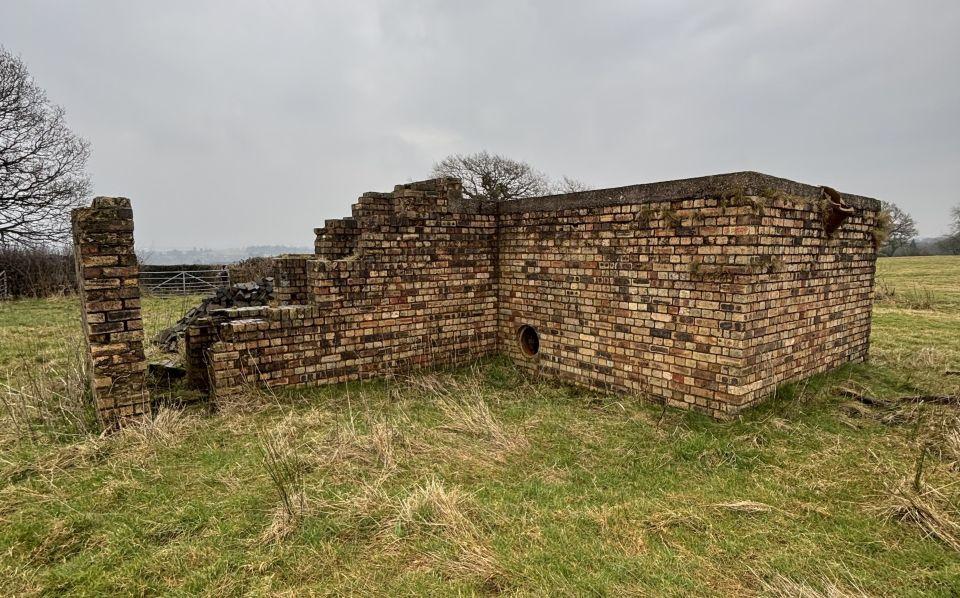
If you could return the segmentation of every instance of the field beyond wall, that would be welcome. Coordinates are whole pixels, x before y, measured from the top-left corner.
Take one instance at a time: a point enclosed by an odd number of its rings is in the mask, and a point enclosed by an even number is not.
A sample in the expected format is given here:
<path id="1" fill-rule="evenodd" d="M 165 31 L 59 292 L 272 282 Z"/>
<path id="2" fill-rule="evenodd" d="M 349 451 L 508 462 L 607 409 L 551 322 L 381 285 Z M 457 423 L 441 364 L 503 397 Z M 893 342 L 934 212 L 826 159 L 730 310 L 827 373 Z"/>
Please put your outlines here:
<path id="1" fill-rule="evenodd" d="M 775 398 L 732 423 L 718 423 L 696 414 L 663 409 L 641 397 L 598 394 L 532 378 L 503 360 L 486 360 L 462 369 L 427 372 L 401 379 L 273 394 L 253 391 L 214 414 L 179 387 L 155 393 L 161 404 L 155 421 L 102 438 L 94 428 L 81 386 L 79 313 L 75 297 L 0 303 L 0 595 L 61 594 L 413 594 L 870 595 L 960 595 L 960 341 L 960 257 L 882 258 L 872 328 L 871 361 L 779 389 Z M 146 298 L 143 312 L 149 335 L 191 307 L 192 300 Z"/>

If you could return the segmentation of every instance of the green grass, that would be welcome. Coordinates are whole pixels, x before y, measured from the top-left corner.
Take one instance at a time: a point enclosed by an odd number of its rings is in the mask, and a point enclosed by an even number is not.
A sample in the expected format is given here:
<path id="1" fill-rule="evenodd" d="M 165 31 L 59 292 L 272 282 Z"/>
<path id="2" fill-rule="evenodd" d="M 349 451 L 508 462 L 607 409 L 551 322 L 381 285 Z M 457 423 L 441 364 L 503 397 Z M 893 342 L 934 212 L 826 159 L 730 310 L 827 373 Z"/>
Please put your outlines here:
<path id="1" fill-rule="evenodd" d="M 925 256 L 882 259 L 877 262 L 878 305 L 912 309 L 919 307 L 923 309 L 936 309 L 956 313 L 960 312 L 960 260 L 955 256 Z"/>
<path id="2" fill-rule="evenodd" d="M 7 382 L 22 373 L 22 368 L 30 366 L 54 366 L 62 369 L 82 346 L 83 339 L 81 330 L 79 305 L 75 297 L 54 297 L 50 298 L 0 302 L 0 383 Z M 173 324 L 188 310 L 201 300 L 199 296 L 162 298 L 148 296 L 143 299 L 143 314 L 146 337 L 151 338 L 160 330 Z M 148 353 L 154 349 L 149 346 Z"/>
<path id="3" fill-rule="evenodd" d="M 929 407 L 892 410 L 897 417 L 885 424 L 885 411 L 853 410 L 836 389 L 856 385 L 882 398 L 925 393 L 958 393 L 960 378 L 943 372 L 960 368 L 960 307 L 952 297 L 960 285 L 960 260 L 913 260 L 917 268 L 904 267 L 898 258 L 880 261 L 879 276 L 889 285 L 932 289 L 938 299 L 927 309 L 878 306 L 874 319 L 871 361 L 780 389 L 773 400 L 732 423 L 718 423 L 694 414 L 664 410 L 631 397 L 603 395 L 526 377 L 502 359 L 398 381 L 383 381 L 246 397 L 246 402 L 212 415 L 199 405 L 185 411 L 167 410 L 151 424 L 105 438 L 91 433 L 23 439 L 4 427 L 0 447 L 0 594 L 410 594 L 797 595 L 798 589 L 881 595 L 957 595 L 960 591 L 960 554 L 916 525 L 888 517 L 894 490 L 913 478 L 920 447 L 928 446 L 922 485 L 943 495 L 934 500 L 946 521 L 960 521 L 959 455 L 949 440 L 959 421 L 951 407 Z M 71 363 L 62 338 L 76 339 L 77 308 L 71 299 L 19 302 L 0 308 L 0 365 L 13 385 L 32 364 L 48 372 Z M 264 461 L 265 446 L 294 475 L 281 480 L 295 507 L 287 513 Z M 184 306 L 154 299 L 146 304 L 147 327 L 154 330 Z"/>

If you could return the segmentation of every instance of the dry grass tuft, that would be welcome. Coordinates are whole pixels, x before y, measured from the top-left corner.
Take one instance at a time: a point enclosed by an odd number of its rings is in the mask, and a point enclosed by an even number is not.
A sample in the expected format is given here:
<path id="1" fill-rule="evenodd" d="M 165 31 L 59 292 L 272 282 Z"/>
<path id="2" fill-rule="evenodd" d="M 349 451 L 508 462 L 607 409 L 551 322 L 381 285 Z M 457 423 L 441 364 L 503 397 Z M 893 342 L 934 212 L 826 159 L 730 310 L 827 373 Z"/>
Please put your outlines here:
<path id="1" fill-rule="evenodd" d="M 448 430 L 468 435 L 473 435 L 488 440 L 494 447 L 507 451 L 527 447 L 526 439 L 522 436 L 511 433 L 504 426 L 493 414 L 485 400 L 478 396 L 467 396 L 458 400 L 446 398 L 437 403 L 447 422 L 444 427 Z"/>
<path id="2" fill-rule="evenodd" d="M 960 471 L 960 425 L 955 424 L 953 428 L 944 433 L 943 439 L 941 459 L 949 463 L 951 470 L 955 471 Z M 956 422 L 960 423 L 959 418 Z"/>
<path id="3" fill-rule="evenodd" d="M 819 582 L 816 587 L 805 583 L 794 580 L 781 574 L 776 574 L 767 579 L 758 576 L 762 595 L 778 598 L 863 598 L 870 596 L 857 586 L 845 587 L 840 585 L 835 581 L 827 579 Z"/>
<path id="4" fill-rule="evenodd" d="M 238 392 L 216 397 L 215 402 L 216 411 L 220 414 L 227 416 L 237 416 L 255 414 L 270 408 L 281 406 L 276 394 L 266 387 L 254 384 L 247 384 Z"/>
<path id="5" fill-rule="evenodd" d="M 332 429 L 322 436 L 310 437 L 311 456 L 318 466 L 332 472 L 343 470 L 346 465 L 377 466 L 386 471 L 394 470 L 401 459 L 401 448 L 406 444 L 403 435 L 398 427 L 379 416 L 363 421 L 351 412 L 348 416 L 336 422 Z"/>
<path id="6" fill-rule="evenodd" d="M 696 513 L 682 513 L 674 511 L 664 511 L 655 513 L 646 519 L 643 524 L 646 530 L 660 536 L 661 540 L 665 540 L 665 535 L 670 531 L 676 528 L 683 528 L 700 532 L 708 531 L 710 526 L 708 521 Z"/>
<path id="7" fill-rule="evenodd" d="M 944 506 L 946 502 L 945 498 L 937 489 L 929 488 L 917 490 L 911 485 L 904 483 L 898 487 L 890 490 L 888 500 L 883 510 L 889 519 L 916 526 L 923 530 L 926 537 L 934 537 L 960 553 L 960 525 L 955 518 L 957 513 Z"/>
<path id="8" fill-rule="evenodd" d="M 161 406 L 152 417 L 129 423 L 122 428 L 117 436 L 119 442 L 129 441 L 146 448 L 155 448 L 174 444 L 183 438 L 196 426 L 199 421 L 197 417 L 190 415 L 179 409 Z"/>
<path id="9" fill-rule="evenodd" d="M 473 377 L 465 383 L 449 376 L 425 375 L 411 380 L 408 384 L 412 387 L 423 392 L 435 401 L 445 420 L 442 429 L 464 435 L 481 439 L 489 443 L 495 451 L 494 458 L 501 459 L 508 453 L 524 449 L 530 445 L 523 433 L 509 429 L 492 412 L 486 399 L 482 382 L 478 377 Z"/>
<path id="10" fill-rule="evenodd" d="M 698 508 L 692 508 L 681 511 L 666 510 L 654 513 L 644 519 L 641 525 L 649 533 L 656 535 L 662 542 L 669 544 L 668 538 L 671 532 L 683 530 L 711 537 L 715 536 L 714 527 L 723 525 L 716 518 L 711 516 L 708 510 L 713 509 L 726 511 L 748 515 L 767 513 L 780 510 L 764 503 L 745 500 L 708 504 Z"/>
<path id="11" fill-rule="evenodd" d="M 884 281 L 879 281 L 875 289 L 875 301 L 880 305 L 908 310 L 932 310 L 937 303 L 935 294 L 929 288 L 913 287 L 903 291 Z"/>
<path id="12" fill-rule="evenodd" d="M 454 578 L 479 578 L 484 586 L 493 589 L 502 589 L 505 577 L 502 567 L 478 526 L 468 514 L 469 508 L 466 495 L 457 487 L 447 488 L 438 480 L 432 478 L 417 486 L 398 503 L 394 517 L 389 520 L 388 524 L 394 535 L 400 538 L 418 534 L 425 534 L 450 542 L 456 550 L 456 558 L 450 559 L 435 553 L 427 555 L 430 560 L 440 565 L 442 569 Z"/>
<path id="13" fill-rule="evenodd" d="M 283 540 L 299 528 L 305 514 L 306 498 L 303 480 L 303 464 L 292 443 L 286 429 L 280 428 L 275 430 L 261 434 L 259 447 L 261 452 L 263 465 L 279 498 L 280 503 L 275 510 L 271 525 L 263 532 L 261 539 L 265 542 L 275 542 Z"/>
<path id="14" fill-rule="evenodd" d="M 287 497 L 291 504 L 292 508 L 282 501 L 273 511 L 270 525 L 260 534 L 260 542 L 264 544 L 280 543 L 297 531 L 300 527 L 306 513 L 306 503 L 305 492 L 297 491 Z"/>
<path id="15" fill-rule="evenodd" d="M 386 522 L 392 517 L 395 510 L 393 498 L 385 491 L 384 486 L 387 476 L 381 476 L 370 480 L 357 480 L 350 491 L 311 499 L 307 506 L 308 513 L 320 513 L 328 517 L 342 521 L 350 532 L 345 532 L 343 537 L 368 539 L 371 535 L 375 537 L 385 534 Z"/>
<path id="16" fill-rule="evenodd" d="M 103 438 L 91 436 L 83 440 L 67 445 L 57 447 L 50 451 L 45 451 L 32 460 L 28 461 L 10 461 L 0 456 L 0 462 L 3 466 L 0 470 L 0 478 L 16 482 L 35 476 L 52 477 L 56 474 L 61 474 L 68 470 L 93 465 L 103 461 L 111 454 L 111 447 Z"/>
<path id="17" fill-rule="evenodd" d="M 895 286 L 884 280 L 878 280 L 875 282 L 874 293 L 874 299 L 877 304 L 887 304 L 894 305 L 896 300 L 897 290 Z"/>
<path id="18" fill-rule="evenodd" d="M 53 445 L 52 450 L 41 451 L 32 461 L 6 462 L 0 456 L 0 476 L 15 482 L 34 476 L 50 477 L 68 470 L 92 466 L 103 462 L 110 458 L 137 463 L 149 457 L 155 457 L 161 448 L 173 446 L 182 441 L 200 422 L 199 418 L 174 408 L 162 407 L 153 417 L 131 422 L 120 429 L 116 434 L 88 435 L 74 442 L 64 445 Z"/>
<path id="19" fill-rule="evenodd" d="M 448 489 L 434 477 L 412 489 L 399 503 L 396 515 L 390 523 L 392 527 L 403 535 L 424 528 L 444 528 L 463 531 L 472 528 L 472 524 L 463 511 L 465 496 L 457 487 Z"/>
<path id="20" fill-rule="evenodd" d="M 371 425 L 369 437 L 373 448 L 378 458 L 380 465 L 386 469 L 392 469 L 396 467 L 395 444 L 395 439 L 398 435 L 398 431 L 393 427 L 384 421 L 377 421 Z"/>
<path id="21" fill-rule="evenodd" d="M 735 512 L 746 513 L 763 513 L 772 511 L 775 509 L 768 504 L 752 501 L 732 501 L 734 502 L 718 503 L 711 505 L 711 507 Z"/>

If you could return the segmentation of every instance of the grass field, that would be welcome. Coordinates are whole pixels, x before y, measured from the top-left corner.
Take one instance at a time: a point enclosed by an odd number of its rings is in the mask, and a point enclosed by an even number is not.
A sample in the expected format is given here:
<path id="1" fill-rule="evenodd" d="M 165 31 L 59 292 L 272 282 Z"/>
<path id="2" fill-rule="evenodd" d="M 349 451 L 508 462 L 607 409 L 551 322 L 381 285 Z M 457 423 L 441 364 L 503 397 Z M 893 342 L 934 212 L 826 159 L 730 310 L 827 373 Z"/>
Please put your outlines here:
<path id="1" fill-rule="evenodd" d="M 782 388 L 768 404 L 729 424 L 623 397 L 603 395 L 527 378 L 499 359 L 404 379 L 275 394 L 253 394 L 213 415 L 201 406 L 162 408 L 153 422 L 102 438 L 92 427 L 79 385 L 77 305 L 73 299 L 20 301 L 0 306 L 0 378 L 4 412 L 0 417 L 0 594 L 369 594 L 830 595 L 959 595 L 960 586 L 960 412 L 955 406 L 897 401 L 905 395 L 956 395 L 960 387 L 960 291 L 960 258 L 898 258 L 879 261 L 879 296 L 874 318 L 871 361 Z M 146 328 L 155 330 L 188 306 L 185 301 L 146 301 Z M 883 402 L 873 407 L 841 395 L 840 388 L 854 388 Z"/>

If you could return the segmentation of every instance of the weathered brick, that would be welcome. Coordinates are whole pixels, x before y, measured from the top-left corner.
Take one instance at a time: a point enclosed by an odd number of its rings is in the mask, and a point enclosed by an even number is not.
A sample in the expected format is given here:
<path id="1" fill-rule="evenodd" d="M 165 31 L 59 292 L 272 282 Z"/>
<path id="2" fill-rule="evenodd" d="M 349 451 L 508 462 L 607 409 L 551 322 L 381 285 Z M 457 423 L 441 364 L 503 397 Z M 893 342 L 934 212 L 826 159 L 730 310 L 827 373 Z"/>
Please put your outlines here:
<path id="1" fill-rule="evenodd" d="M 879 206 L 875 200 L 844 195 L 857 212 L 835 231 L 824 230 L 822 189 L 754 173 L 738 174 L 490 204 L 464 199 L 457 180 L 446 179 L 399 185 L 390 193 L 365 193 L 353 207 L 351 218 L 328 221 L 316 231 L 315 255 L 287 255 L 276 259 L 276 305 L 251 314 L 225 309 L 187 331 L 186 342 L 190 379 L 219 397 L 235 395 L 243 384 L 312 385 L 345 381 L 464 361 L 503 352 L 532 373 L 551 375 L 586 387 L 643 394 L 718 417 L 729 417 L 773 391 L 775 385 L 866 357 L 876 248 L 871 233 Z"/>
<path id="2" fill-rule="evenodd" d="M 92 388 L 99 419 L 104 427 L 112 428 L 122 424 L 126 419 L 150 414 L 150 401 L 145 385 L 146 362 L 143 350 L 137 269 L 133 249 L 133 219 L 127 198 L 96 197 L 89 208 L 78 208 L 72 212 L 73 236 L 78 269 L 82 274 L 78 283 L 92 379 Z"/>

